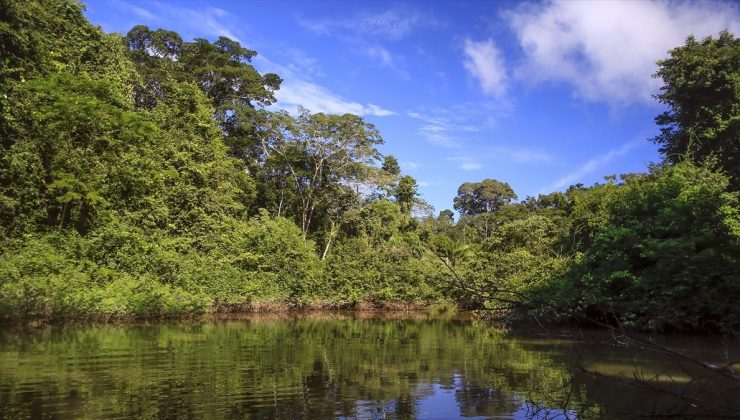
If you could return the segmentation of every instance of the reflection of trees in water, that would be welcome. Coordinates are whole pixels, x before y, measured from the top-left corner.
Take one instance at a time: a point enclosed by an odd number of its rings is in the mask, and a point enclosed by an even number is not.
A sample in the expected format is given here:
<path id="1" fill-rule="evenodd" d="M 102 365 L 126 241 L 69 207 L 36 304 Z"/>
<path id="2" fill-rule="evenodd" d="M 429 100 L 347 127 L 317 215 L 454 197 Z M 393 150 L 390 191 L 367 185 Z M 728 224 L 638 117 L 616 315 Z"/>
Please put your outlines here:
<path id="1" fill-rule="evenodd" d="M 524 399 L 510 392 L 479 386 L 466 381 L 461 384 L 456 393 L 456 398 L 460 407 L 461 415 L 468 417 L 473 416 L 506 416 L 519 411 L 524 401 Z"/>
<path id="2" fill-rule="evenodd" d="M 603 413 L 614 412 L 625 403 L 615 399 L 614 389 L 585 373 L 573 370 L 573 342 L 512 336 L 483 323 L 455 320 L 414 319 L 406 320 L 360 319 L 344 317 L 326 319 L 302 318 L 290 320 L 263 318 L 226 322 L 114 326 L 54 327 L 22 333 L 0 332 L 0 405 L 9 408 L 10 417 L 30 417 L 33 408 L 46 415 L 62 406 L 77 417 L 156 417 L 160 416 L 187 417 L 191 412 L 200 417 L 317 418 L 348 416 L 411 418 L 418 416 L 419 402 L 435 398 L 433 384 L 454 389 L 460 415 L 496 416 L 522 411 L 525 399 L 539 407 L 576 410 L 591 399 L 608 404 Z M 620 360 L 617 348 L 612 355 L 593 347 L 584 352 L 594 359 L 605 361 Z M 640 403 L 639 393 L 625 400 Z"/>
<path id="3" fill-rule="evenodd" d="M 650 336 L 613 330 L 607 330 L 570 332 L 560 336 L 571 337 L 571 351 L 553 353 L 553 359 L 557 364 L 570 367 L 570 374 L 561 391 L 550 390 L 550 399 L 533 399 L 529 402 L 549 401 L 549 407 L 566 407 L 575 395 L 579 412 L 583 411 L 588 417 L 619 418 L 630 416 L 655 417 L 683 417 L 698 418 L 711 417 L 740 418 L 740 378 L 731 367 L 720 362 L 739 352 L 738 343 L 713 337 Z M 535 411 L 544 411 L 539 407 L 535 407 Z M 561 398 L 560 403 L 551 397 Z"/>

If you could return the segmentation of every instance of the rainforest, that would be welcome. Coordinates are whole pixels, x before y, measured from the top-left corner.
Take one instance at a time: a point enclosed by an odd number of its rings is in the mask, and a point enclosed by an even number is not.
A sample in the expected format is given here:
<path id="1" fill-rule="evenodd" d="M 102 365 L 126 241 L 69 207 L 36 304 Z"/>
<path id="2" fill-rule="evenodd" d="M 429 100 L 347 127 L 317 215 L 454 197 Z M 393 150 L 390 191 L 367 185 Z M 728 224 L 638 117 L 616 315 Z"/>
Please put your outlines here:
<path id="1" fill-rule="evenodd" d="M 106 33 L 86 20 L 80 3 L 58 0 L 24 2 L 3 0 L 0 31 L 0 316 L 8 320 L 50 320 L 188 317 L 217 312 L 323 308 L 417 308 L 440 304 L 489 313 L 509 319 L 580 323 L 585 319 L 646 331 L 708 331 L 734 335 L 740 330 L 740 139 L 740 40 L 725 30 L 717 38 L 688 39 L 659 62 L 657 75 L 664 83 L 656 99 L 668 108 L 655 118 L 660 133 L 653 138 L 665 158 L 641 172 L 607 176 L 598 184 L 520 198 L 506 181 L 488 178 L 461 184 L 450 209 L 432 215 L 413 177 L 402 173 L 397 158 L 379 153 L 383 135 L 361 116 L 278 110 L 271 107 L 283 80 L 279 74 L 258 72 L 250 63 L 257 53 L 226 37 L 187 40 L 172 31 L 137 25 L 126 34 Z"/>
<path id="2" fill-rule="evenodd" d="M 733 417 L 739 415 L 738 338 L 740 331 L 740 39 L 727 29 L 707 38 L 690 35 L 655 61 L 660 88 L 653 98 L 663 111 L 654 116 L 654 135 L 639 140 L 656 145 L 660 157 L 640 171 L 605 176 L 592 186 L 578 183 L 551 192 L 522 196 L 506 180 L 483 174 L 461 184 L 445 209 L 436 212 L 420 193 L 422 183 L 403 169 L 403 160 L 383 151 L 384 134 L 361 114 L 320 112 L 302 106 L 283 110 L 277 96 L 287 76 L 257 69 L 257 52 L 228 36 L 190 39 L 166 28 L 134 25 L 125 33 L 107 32 L 89 21 L 83 4 L 73 0 L 0 0 L 0 418 L 442 418 L 506 416 L 513 418 L 620 418 L 633 415 Z"/>

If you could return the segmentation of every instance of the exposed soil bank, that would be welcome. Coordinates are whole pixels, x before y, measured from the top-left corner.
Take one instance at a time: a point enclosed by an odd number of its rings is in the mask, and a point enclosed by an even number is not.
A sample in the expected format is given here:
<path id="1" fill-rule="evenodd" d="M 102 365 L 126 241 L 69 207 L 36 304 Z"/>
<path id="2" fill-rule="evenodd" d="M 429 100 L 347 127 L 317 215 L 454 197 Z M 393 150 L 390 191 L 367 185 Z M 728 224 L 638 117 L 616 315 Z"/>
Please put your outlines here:
<path id="1" fill-rule="evenodd" d="M 47 324 L 84 323 L 88 322 L 99 323 L 125 323 L 168 320 L 192 320 L 208 318 L 215 318 L 232 319 L 242 314 L 249 316 L 255 314 L 275 314 L 279 317 L 313 313 L 319 315 L 333 313 L 353 313 L 370 315 L 379 313 L 386 314 L 402 314 L 411 312 L 441 314 L 454 313 L 458 310 L 455 305 L 447 302 L 440 302 L 429 304 L 416 302 L 394 301 L 375 302 L 371 301 L 349 302 L 321 301 L 302 302 L 294 301 L 265 300 L 248 302 L 240 304 L 214 304 L 204 313 L 154 314 L 147 316 L 117 316 L 106 314 L 93 314 L 70 317 L 62 317 L 46 316 L 42 314 L 33 314 L 0 320 L 0 324 L 12 325 L 39 326 Z"/>

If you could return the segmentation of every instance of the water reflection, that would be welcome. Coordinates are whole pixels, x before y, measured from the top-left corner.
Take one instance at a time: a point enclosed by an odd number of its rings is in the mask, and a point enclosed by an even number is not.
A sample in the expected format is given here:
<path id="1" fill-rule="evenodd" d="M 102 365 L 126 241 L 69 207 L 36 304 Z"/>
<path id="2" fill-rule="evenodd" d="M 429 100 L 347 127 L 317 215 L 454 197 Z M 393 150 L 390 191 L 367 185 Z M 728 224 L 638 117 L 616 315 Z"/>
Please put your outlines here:
<path id="1" fill-rule="evenodd" d="M 222 316 L 199 322 L 116 325 L 50 326 L 34 329 L 5 329 L 0 335 L 0 417 L 5 418 L 353 418 L 422 418 L 439 419 L 464 418 L 595 417 L 618 417 L 634 411 L 634 407 L 672 403 L 667 398 L 627 385 L 586 374 L 587 369 L 612 377 L 626 378 L 637 369 L 668 371 L 677 367 L 652 355 L 639 354 L 610 346 L 577 343 L 569 339 L 510 333 L 463 317 L 440 319 L 423 314 L 333 313 Z M 683 350 L 707 347 L 683 342 Z"/>

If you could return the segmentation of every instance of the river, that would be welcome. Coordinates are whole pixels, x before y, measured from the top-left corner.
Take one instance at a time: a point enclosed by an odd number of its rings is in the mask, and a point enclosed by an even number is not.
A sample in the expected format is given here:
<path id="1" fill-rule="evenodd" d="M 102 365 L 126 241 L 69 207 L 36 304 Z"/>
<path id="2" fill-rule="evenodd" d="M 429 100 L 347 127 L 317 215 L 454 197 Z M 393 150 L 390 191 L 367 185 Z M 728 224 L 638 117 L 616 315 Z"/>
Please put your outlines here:
<path id="1" fill-rule="evenodd" d="M 669 357 L 614 340 L 605 331 L 561 330 L 509 330 L 471 319 L 467 314 L 443 317 L 419 313 L 310 312 L 298 313 L 234 315 L 195 321 L 3 327 L 0 333 L 0 418 L 300 418 L 311 419 L 334 418 L 417 418 L 440 419 L 469 418 L 618 418 L 639 414 L 707 414 L 709 410 L 740 410 L 740 389 L 737 382 L 703 378 L 703 369 L 688 359 Z M 729 357 L 740 355 L 738 344 L 709 337 L 647 337 L 695 358 L 720 364 Z M 687 391 L 700 405 L 688 408 L 685 398 L 675 396 Z"/>

